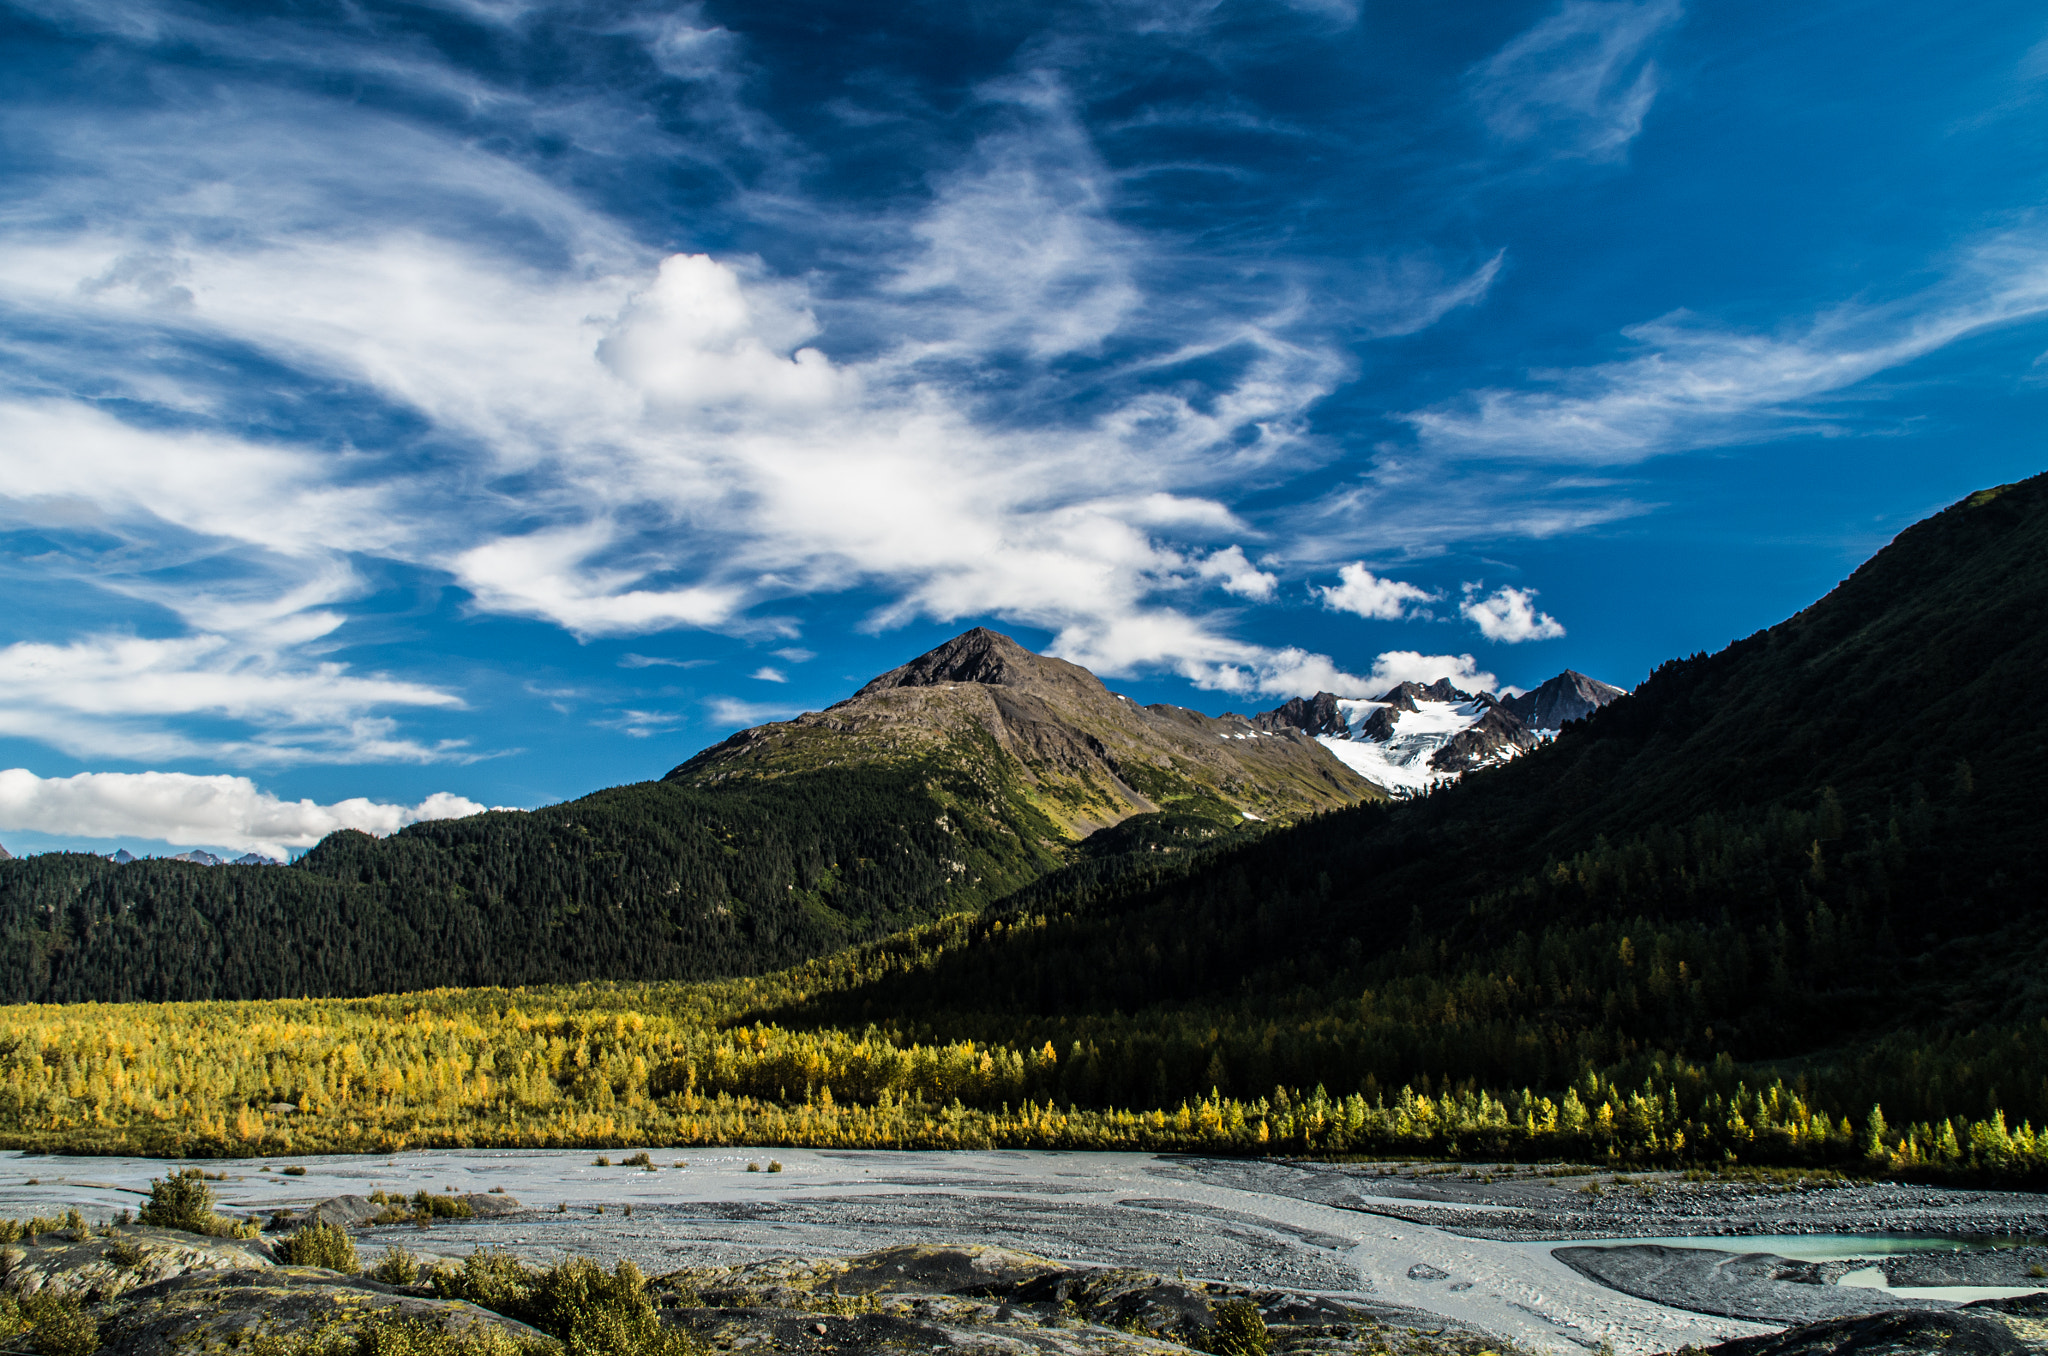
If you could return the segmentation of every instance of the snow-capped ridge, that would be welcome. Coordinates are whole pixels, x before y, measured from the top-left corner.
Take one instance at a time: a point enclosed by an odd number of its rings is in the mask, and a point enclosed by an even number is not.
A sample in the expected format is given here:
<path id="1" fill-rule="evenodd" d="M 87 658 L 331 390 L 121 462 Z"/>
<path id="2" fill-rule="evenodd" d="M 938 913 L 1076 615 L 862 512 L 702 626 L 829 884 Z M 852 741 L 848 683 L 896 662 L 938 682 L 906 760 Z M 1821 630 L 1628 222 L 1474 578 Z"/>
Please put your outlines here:
<path id="1" fill-rule="evenodd" d="M 1356 773 L 1397 794 L 1415 794 L 1477 768 L 1505 762 L 1534 747 L 1569 720 L 1578 719 L 1624 694 L 1620 689 L 1569 670 L 1530 692 L 1501 698 L 1489 692 L 1467 693 L 1444 676 L 1427 685 L 1407 680 L 1374 699 L 1347 698 L 1323 691 L 1310 698 L 1297 698 L 1252 720 L 1253 726 L 1264 731 L 1297 730 L 1310 734 Z"/>

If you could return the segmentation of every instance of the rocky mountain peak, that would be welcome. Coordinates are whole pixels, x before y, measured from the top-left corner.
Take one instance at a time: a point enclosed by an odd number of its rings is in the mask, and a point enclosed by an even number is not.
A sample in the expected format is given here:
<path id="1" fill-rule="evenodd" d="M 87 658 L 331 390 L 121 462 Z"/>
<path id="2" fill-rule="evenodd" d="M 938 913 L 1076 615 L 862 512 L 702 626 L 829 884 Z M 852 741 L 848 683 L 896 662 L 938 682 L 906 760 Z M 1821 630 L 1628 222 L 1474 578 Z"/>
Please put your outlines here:
<path id="1" fill-rule="evenodd" d="M 11 860 L 12 856 L 4 847 L 4 845 L 0 845 L 0 861 Z"/>
<path id="2" fill-rule="evenodd" d="M 1346 719 L 1338 704 L 1340 699 L 1333 693 L 1322 691 L 1309 698 L 1295 697 L 1271 711 L 1253 718 L 1250 723 L 1256 728 L 1269 731 L 1299 730 L 1311 735 L 1344 734 L 1347 730 Z"/>
<path id="3" fill-rule="evenodd" d="M 1504 699 L 1501 705 L 1534 730 L 1557 730 L 1569 721 L 1580 719 L 1625 694 L 1625 690 L 1567 669 L 1530 692 Z"/>
<path id="4" fill-rule="evenodd" d="M 855 696 L 867 696 L 893 688 L 978 684 L 1007 687 L 1032 687 L 1049 683 L 1065 686 L 1081 681 L 1098 690 L 1102 685 L 1086 670 L 1064 661 L 1033 653 L 1008 636 L 978 626 L 866 684 Z"/>
<path id="5" fill-rule="evenodd" d="M 1417 702 L 1424 701 L 1440 703 L 1463 702 L 1473 700 L 1472 695 L 1455 687 L 1448 677 L 1441 677 L 1427 686 L 1411 680 L 1401 683 L 1376 700 L 1402 710 L 1415 712 Z"/>

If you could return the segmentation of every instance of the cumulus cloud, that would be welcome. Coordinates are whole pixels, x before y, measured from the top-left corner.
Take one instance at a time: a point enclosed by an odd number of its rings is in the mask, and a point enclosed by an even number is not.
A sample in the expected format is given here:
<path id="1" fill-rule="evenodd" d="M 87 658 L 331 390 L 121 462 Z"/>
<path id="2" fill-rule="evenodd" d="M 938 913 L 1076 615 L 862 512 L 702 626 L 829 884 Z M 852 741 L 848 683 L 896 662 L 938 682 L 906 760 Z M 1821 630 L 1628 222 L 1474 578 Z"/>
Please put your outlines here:
<path id="1" fill-rule="evenodd" d="M 1341 566 L 1338 586 L 1315 586 L 1313 590 L 1327 609 L 1349 612 L 1368 619 L 1394 620 L 1410 614 L 1415 605 L 1435 600 L 1439 595 L 1415 585 L 1377 576 L 1361 561 Z"/>
<path id="2" fill-rule="evenodd" d="M 0 770 L 0 828 L 78 837 L 143 839 L 210 846 L 283 858 L 291 848 L 306 848 L 339 829 L 357 829 L 380 836 L 424 820 L 459 818 L 484 812 L 485 806 L 452 793 L 438 792 L 410 807 L 354 797 L 324 806 L 309 799 L 288 802 L 258 788 L 248 777 L 202 776 L 173 772 L 83 773 L 67 778 L 40 778 L 24 768 Z"/>
<path id="3" fill-rule="evenodd" d="M 1560 9 L 1514 39 L 1467 75 L 1467 90 L 1491 132 L 1510 143 L 1542 140 L 1556 153 L 1599 160 L 1618 158 L 1639 132 L 1659 89 L 1660 73 L 1646 51 L 1682 15 L 1679 0 L 1567 0 Z"/>
<path id="4" fill-rule="evenodd" d="M 1195 571 L 1199 577 L 1216 581 L 1226 592 L 1257 601 L 1270 600 L 1279 584 L 1276 575 L 1259 570 L 1249 562 L 1241 546 L 1234 545 L 1226 549 L 1215 552 L 1199 562 Z"/>
<path id="5" fill-rule="evenodd" d="M 1550 615 L 1537 611 L 1534 604 L 1536 590 L 1503 587 L 1488 595 L 1479 594 L 1480 585 L 1467 584 L 1459 613 L 1477 626 L 1486 639 L 1502 643 L 1518 643 L 1559 638 L 1566 634 L 1565 628 Z"/>

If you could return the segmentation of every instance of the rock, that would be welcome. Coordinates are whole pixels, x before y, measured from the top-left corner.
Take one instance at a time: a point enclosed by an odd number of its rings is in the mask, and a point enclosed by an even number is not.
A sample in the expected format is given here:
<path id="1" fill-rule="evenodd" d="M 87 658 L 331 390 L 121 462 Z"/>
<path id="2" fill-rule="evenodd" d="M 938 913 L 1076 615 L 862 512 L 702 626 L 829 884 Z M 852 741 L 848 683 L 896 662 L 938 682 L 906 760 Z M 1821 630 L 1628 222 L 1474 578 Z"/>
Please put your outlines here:
<path id="1" fill-rule="evenodd" d="M 394 1208 L 394 1202 L 379 1202 L 363 1195 L 342 1195 L 322 1201 L 301 1211 L 277 1211 L 271 1214 L 266 1227 L 273 1231 L 291 1232 L 318 1223 L 326 1223 L 345 1229 L 356 1229 L 372 1223 Z M 453 1199 L 467 1205 L 473 1217 L 481 1218 L 513 1213 L 523 1208 L 515 1198 L 501 1193 L 468 1193 L 455 1195 Z"/>
<path id="2" fill-rule="evenodd" d="M 1767 1253 L 1735 1254 L 1718 1250 L 1645 1244 L 1602 1247 L 1560 1247 L 1552 1255 L 1584 1276 L 1630 1295 L 1703 1313 L 1757 1321 L 1809 1323 L 1903 1309 L 1935 1311 L 1949 1308 L 1947 1302 L 1899 1297 L 1883 1290 L 1838 1286 L 1829 1280 L 1867 1263 L 1856 1261 L 1821 1264 L 1798 1262 Z"/>
<path id="3" fill-rule="evenodd" d="M 23 1241 L 0 1248 L 0 1284 L 17 1295 L 43 1291 L 104 1299 L 135 1289 L 199 1273 L 242 1271 L 270 1267 L 274 1260 L 268 1245 L 259 1240 L 225 1239 L 154 1227 L 128 1226 L 82 1237 L 72 1231 L 40 1235 L 35 1243 Z"/>
<path id="4" fill-rule="evenodd" d="M 1499 1349 L 1495 1339 L 1412 1311 L 1370 1307 L 1322 1296 L 1250 1291 L 1222 1284 L 1171 1279 L 1132 1268 L 1072 1266 L 1004 1248 L 910 1246 L 848 1258 L 813 1260 L 779 1259 L 734 1267 L 685 1270 L 657 1279 L 654 1287 L 700 1298 L 704 1305 L 666 1310 L 668 1317 L 714 1345 L 738 1347 L 762 1344 L 813 1348 L 820 1342 L 846 1353 L 920 1350 L 1031 1353 L 1159 1352 L 1182 1356 L 1217 1327 L 1217 1305 L 1241 1301 L 1257 1308 L 1277 1352 L 1442 1353 Z"/>
<path id="5" fill-rule="evenodd" d="M 531 1327 L 464 1302 L 426 1298 L 394 1286 L 314 1268 L 271 1267 L 182 1277 L 138 1288 L 95 1307 L 102 1342 L 101 1356 L 175 1356 L 179 1353 L 240 1347 L 257 1338 L 316 1333 L 325 1328 L 353 1329 L 368 1319 L 425 1321 L 447 1331 L 480 1326 L 496 1327 L 520 1343 L 538 1345 L 547 1339 Z"/>
<path id="6" fill-rule="evenodd" d="M 1937 1352 L 1947 1356 L 2041 1356 L 2048 1348 L 2048 1297 L 2030 1296 L 2012 1300 L 1983 1301 L 1944 1311 L 1896 1311 L 1797 1326 L 1778 1333 L 1730 1341 L 1704 1349 L 1713 1356 L 1893 1356 Z"/>
<path id="7" fill-rule="evenodd" d="M 1557 731 L 1568 721 L 1582 718 L 1626 693 L 1621 689 L 1569 669 L 1531 691 L 1504 699 L 1500 704 L 1534 730 Z"/>

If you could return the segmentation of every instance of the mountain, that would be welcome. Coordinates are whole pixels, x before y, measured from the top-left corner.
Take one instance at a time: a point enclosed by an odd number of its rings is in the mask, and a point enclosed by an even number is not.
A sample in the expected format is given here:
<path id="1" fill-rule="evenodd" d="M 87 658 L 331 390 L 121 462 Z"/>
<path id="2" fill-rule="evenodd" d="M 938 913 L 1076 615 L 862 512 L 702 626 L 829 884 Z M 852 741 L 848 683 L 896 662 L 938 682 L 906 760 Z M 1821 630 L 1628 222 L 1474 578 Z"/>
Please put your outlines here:
<path id="1" fill-rule="evenodd" d="M 1292 700 L 1252 721 L 1262 731 L 1298 730 L 1317 739 L 1341 762 L 1377 786 L 1410 795 L 1534 749 L 1541 737 L 1625 694 L 1620 689 L 1569 670 L 1529 693 L 1500 699 L 1489 693 L 1470 694 L 1455 688 L 1447 677 L 1427 685 L 1405 681 L 1375 700 L 1341 698 L 1329 692 Z"/>
<path id="2" fill-rule="evenodd" d="M 259 870 L 197 851 L 162 860 L 52 853 L 0 864 L 0 1002 L 348 995 L 470 985 L 718 977 L 783 966 L 955 912 L 976 911 L 1073 863 L 1106 880 L 1132 862 L 1244 836 L 1261 826 L 1381 796 L 1308 736 L 1116 697 L 1087 671 L 977 629 L 878 678 L 830 710 L 741 732 L 656 781 L 620 787 L 530 813 L 504 812 L 413 825 L 386 839 L 336 832 L 291 865 Z"/>
<path id="3" fill-rule="evenodd" d="M 0 846 L 0 861 L 12 860 L 11 854 L 2 846 Z"/>
<path id="4" fill-rule="evenodd" d="M 1143 706 L 1111 692 L 1088 669 L 1032 652 L 1002 634 L 977 627 L 865 685 L 854 696 L 821 712 L 742 731 L 669 772 L 665 781 L 704 788 L 831 767 L 892 766 L 937 756 L 958 759 L 1075 840 L 1140 815 L 1171 814 L 1230 824 L 1247 820 L 1285 820 L 1383 795 L 1300 731 L 1227 714 L 1220 718 L 1165 704 Z"/>
<path id="5" fill-rule="evenodd" d="M 225 859 L 201 849 L 195 849 L 169 857 L 168 860 L 188 862 L 206 866 L 218 866 L 224 864 Z"/>
<path id="6" fill-rule="evenodd" d="M 1501 706 L 1531 729 L 1552 732 L 1559 730 L 1568 722 L 1582 718 L 1627 693 L 1621 689 L 1569 669 L 1531 691 L 1502 699 Z"/>
<path id="7" fill-rule="evenodd" d="M 1725 1112 L 1772 1077 L 1797 1078 L 1802 1108 L 1861 1118 L 1877 1102 L 1895 1122 L 1992 1113 L 2048 1124 L 2048 837 L 2040 833 L 2040 769 L 2048 758 L 2048 705 L 2033 700 L 2048 653 L 2048 475 L 1978 493 L 1910 528 L 1812 607 L 1716 653 L 1676 660 L 1524 754 L 1403 803 L 1364 805 L 1105 882 L 1063 873 L 1019 893 L 1007 907 L 1040 920 L 1030 927 L 986 925 L 920 960 L 850 961 L 847 973 L 881 976 L 775 1014 L 785 1024 L 825 1026 L 883 1012 L 929 1041 L 988 1040 L 1085 1052 L 1111 1105 L 1161 1105 L 1217 1087 L 1251 1097 L 1274 1085 L 1441 1089 L 1654 1086 Z M 1463 695 L 1434 686 L 1385 694 L 1395 727 Z M 1347 706 L 1326 694 L 1282 710 L 1329 727 Z"/>

